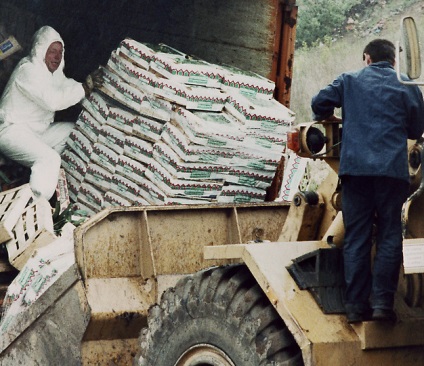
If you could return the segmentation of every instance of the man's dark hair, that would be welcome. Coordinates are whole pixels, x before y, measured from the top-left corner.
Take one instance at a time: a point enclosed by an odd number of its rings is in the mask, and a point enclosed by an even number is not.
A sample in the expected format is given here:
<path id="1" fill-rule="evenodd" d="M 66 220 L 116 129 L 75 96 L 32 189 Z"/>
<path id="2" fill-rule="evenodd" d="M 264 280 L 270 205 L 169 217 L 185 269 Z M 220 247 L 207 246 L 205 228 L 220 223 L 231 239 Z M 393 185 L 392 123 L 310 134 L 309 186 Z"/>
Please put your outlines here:
<path id="1" fill-rule="evenodd" d="M 387 61 L 394 65 L 395 61 L 395 47 L 393 43 L 387 40 L 383 39 L 376 39 L 367 44 L 362 54 L 368 54 L 373 62 Z M 365 56 L 362 57 L 365 59 Z"/>

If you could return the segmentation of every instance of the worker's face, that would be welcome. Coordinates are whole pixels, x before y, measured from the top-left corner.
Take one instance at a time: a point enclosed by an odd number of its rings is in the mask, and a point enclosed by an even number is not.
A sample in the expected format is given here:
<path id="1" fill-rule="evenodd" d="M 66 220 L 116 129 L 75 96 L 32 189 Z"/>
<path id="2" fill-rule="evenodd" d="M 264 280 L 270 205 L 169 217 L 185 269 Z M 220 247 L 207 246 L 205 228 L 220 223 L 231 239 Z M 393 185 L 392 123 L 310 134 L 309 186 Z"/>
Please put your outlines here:
<path id="1" fill-rule="evenodd" d="M 52 43 L 47 50 L 45 57 L 45 65 L 46 63 L 48 69 L 51 73 L 55 72 L 58 68 L 62 60 L 63 52 L 63 47 L 61 42 L 57 41 Z"/>

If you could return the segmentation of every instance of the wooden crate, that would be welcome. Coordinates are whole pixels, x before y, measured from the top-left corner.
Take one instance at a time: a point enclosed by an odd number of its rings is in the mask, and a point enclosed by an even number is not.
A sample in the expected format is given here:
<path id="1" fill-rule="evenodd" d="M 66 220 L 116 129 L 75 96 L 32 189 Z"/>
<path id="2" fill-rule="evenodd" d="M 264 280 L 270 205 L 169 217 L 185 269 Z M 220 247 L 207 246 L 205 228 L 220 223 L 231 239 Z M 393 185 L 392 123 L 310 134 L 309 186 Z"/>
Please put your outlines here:
<path id="1" fill-rule="evenodd" d="M 13 233 L 12 231 L 24 210 L 25 208 L 34 197 L 28 183 L 19 187 L 9 190 L 0 193 L 0 244 L 13 238 Z"/>
<path id="2" fill-rule="evenodd" d="M 41 198 L 26 207 L 20 216 L 13 230 L 13 238 L 5 243 L 7 248 L 10 263 L 16 268 L 20 270 L 35 250 L 49 244 L 56 239 L 53 228 L 52 210 L 48 201 Z"/>

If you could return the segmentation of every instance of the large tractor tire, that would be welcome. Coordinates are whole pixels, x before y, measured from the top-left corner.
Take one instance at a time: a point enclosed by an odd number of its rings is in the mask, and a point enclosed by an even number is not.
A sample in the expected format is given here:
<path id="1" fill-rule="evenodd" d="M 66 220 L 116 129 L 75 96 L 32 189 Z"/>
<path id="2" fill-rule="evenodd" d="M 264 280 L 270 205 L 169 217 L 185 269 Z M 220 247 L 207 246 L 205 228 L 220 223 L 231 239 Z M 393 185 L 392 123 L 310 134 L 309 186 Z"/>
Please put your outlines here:
<path id="1" fill-rule="evenodd" d="M 275 365 L 303 365 L 301 352 L 293 337 L 245 265 L 237 265 L 210 269 L 179 280 L 175 288 L 169 289 L 163 294 L 160 305 L 155 305 L 149 310 L 148 327 L 142 330 L 140 338 L 140 351 L 135 360 L 135 365 L 154 366 L 252 366 Z"/>

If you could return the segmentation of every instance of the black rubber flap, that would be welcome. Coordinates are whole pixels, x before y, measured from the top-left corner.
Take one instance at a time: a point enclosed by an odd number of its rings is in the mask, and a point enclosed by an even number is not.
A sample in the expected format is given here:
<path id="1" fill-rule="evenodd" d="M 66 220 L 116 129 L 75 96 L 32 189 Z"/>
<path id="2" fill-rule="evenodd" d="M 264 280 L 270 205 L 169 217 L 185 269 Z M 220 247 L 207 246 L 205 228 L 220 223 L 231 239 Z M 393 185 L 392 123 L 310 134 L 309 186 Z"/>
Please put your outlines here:
<path id="1" fill-rule="evenodd" d="M 293 264 L 287 267 L 288 270 L 300 289 L 310 291 L 317 303 L 326 314 L 337 313 L 344 313 L 344 279 L 342 250 L 337 248 L 322 248 L 304 255 L 293 260 Z"/>

